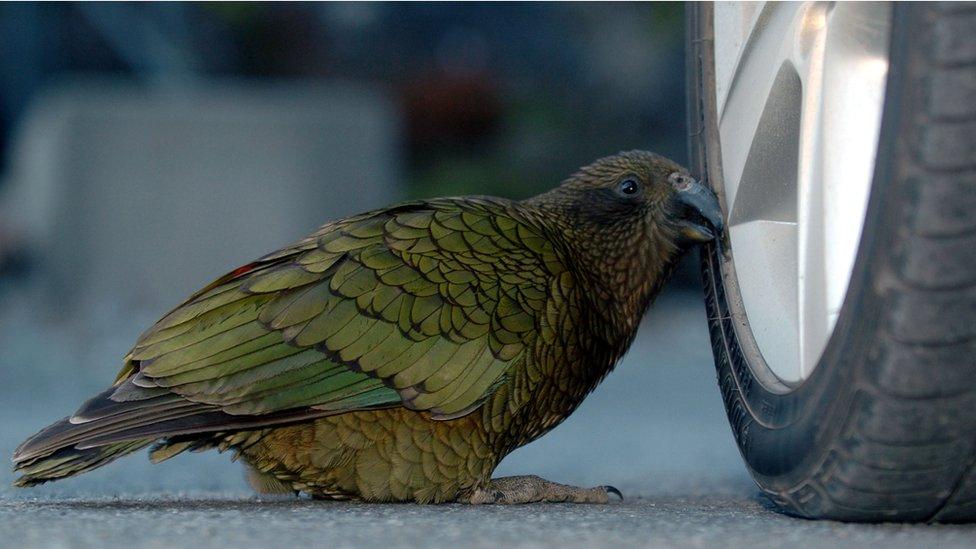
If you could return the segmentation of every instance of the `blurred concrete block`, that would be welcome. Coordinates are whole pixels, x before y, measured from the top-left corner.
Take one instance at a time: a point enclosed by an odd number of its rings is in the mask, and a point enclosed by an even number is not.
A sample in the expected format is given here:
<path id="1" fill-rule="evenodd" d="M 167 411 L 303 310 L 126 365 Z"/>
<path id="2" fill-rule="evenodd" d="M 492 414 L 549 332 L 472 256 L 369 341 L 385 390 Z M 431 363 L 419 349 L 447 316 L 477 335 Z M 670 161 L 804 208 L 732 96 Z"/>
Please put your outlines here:
<path id="1" fill-rule="evenodd" d="M 51 298 L 63 310 L 108 300 L 126 306 L 170 306 L 218 275 L 303 236 L 328 220 L 390 203 L 400 196 L 398 121 L 394 106 L 385 95 L 365 85 L 296 82 L 272 85 L 243 82 L 212 82 L 165 93 L 151 93 L 121 82 L 85 81 L 57 87 L 38 99 L 18 131 L 3 208 L 7 221 L 25 228 L 49 278 Z"/>

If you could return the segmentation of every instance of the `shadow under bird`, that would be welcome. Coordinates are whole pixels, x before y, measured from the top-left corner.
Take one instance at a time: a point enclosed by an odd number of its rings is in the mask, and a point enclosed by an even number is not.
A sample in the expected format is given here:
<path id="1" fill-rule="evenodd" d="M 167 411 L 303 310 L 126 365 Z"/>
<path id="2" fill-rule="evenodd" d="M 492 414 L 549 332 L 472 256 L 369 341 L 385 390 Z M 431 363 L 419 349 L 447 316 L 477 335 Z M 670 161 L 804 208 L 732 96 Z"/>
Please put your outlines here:
<path id="1" fill-rule="evenodd" d="M 230 272 L 196 293 L 140 335 L 112 386 L 83 404 L 78 411 L 27 439 L 13 454 L 18 486 L 30 486 L 83 473 L 149 445 L 154 463 L 188 450 L 232 450 L 248 467 L 250 483 L 261 492 L 304 492 L 316 498 L 390 501 L 494 503 L 555 502 L 606 502 L 613 487 L 578 488 L 530 476 L 490 478 L 494 469 L 506 454 L 546 433 L 565 419 L 609 372 L 633 340 L 642 315 L 665 282 L 678 258 L 695 243 L 712 240 L 724 227 L 716 197 L 676 163 L 650 152 L 632 151 L 596 160 L 550 191 L 523 201 L 477 196 L 410 202 L 328 223 L 307 238 Z"/>

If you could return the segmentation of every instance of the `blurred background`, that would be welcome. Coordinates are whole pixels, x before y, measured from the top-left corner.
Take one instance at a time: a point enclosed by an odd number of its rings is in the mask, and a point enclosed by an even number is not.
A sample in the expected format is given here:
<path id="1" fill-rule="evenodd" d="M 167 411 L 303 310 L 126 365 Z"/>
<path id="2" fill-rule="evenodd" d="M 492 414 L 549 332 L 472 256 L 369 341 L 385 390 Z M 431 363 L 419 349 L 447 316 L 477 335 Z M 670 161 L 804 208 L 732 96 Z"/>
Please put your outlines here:
<path id="1" fill-rule="evenodd" d="M 111 380 L 135 336 L 184 297 L 218 275 L 304 235 L 325 221 L 409 198 L 462 194 L 489 194 L 520 198 L 545 190 L 593 159 L 627 149 L 649 149 L 685 162 L 683 14 L 681 4 L 470 4 L 4 3 L 0 5 L 0 400 L 0 454 L 9 455 L 18 440 L 68 412 Z M 689 483 L 747 483 L 728 429 L 714 377 L 696 266 L 689 259 L 651 313 L 633 350 L 618 369 L 563 427 L 505 460 L 499 473 L 537 473 L 564 482 L 612 484 L 637 490 L 681 490 Z M 183 456 L 149 472 L 143 459 L 124 460 L 131 473 L 121 485 L 117 467 L 33 492 L 100 494 L 174 488 L 246 493 L 239 471 L 222 456 Z M 2 470 L 0 494 L 11 496 L 9 471 Z"/>

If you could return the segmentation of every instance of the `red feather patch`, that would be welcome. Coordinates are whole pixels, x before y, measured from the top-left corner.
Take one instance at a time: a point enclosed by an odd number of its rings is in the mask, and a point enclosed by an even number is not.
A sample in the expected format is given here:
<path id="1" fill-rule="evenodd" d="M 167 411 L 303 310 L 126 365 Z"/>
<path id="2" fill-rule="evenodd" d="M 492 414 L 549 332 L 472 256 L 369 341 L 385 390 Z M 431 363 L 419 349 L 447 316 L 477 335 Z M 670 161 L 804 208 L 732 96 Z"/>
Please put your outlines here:
<path id="1" fill-rule="evenodd" d="M 239 267 L 231 272 L 230 275 L 231 278 L 236 278 L 248 273 L 252 271 L 257 267 L 257 263 L 253 262 L 246 265 Z"/>

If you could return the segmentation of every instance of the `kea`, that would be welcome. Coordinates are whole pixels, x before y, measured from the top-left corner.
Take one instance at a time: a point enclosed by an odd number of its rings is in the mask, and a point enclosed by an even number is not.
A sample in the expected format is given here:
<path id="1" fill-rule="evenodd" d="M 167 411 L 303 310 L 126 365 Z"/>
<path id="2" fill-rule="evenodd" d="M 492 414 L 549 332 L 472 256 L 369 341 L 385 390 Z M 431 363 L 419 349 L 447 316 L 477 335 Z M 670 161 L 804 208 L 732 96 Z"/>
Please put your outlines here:
<path id="1" fill-rule="evenodd" d="M 154 463 L 188 450 L 229 450 L 247 465 L 250 483 L 260 492 L 303 493 L 315 498 L 339 500 L 492 503 L 564 502 L 603 503 L 620 492 L 609 486 L 582 488 L 553 483 L 536 476 L 492 478 L 492 472 L 505 456 L 562 423 L 610 371 L 634 339 L 641 318 L 686 249 L 716 237 L 724 225 L 715 195 L 676 163 L 653 153 L 633 151 L 598 159 L 549 191 L 521 202 L 481 195 L 408 202 L 328 223 L 304 239 L 229 272 L 188 298 L 137 338 L 112 386 L 84 403 L 74 414 L 40 431 L 15 450 L 16 485 L 25 487 L 80 474 L 148 446 Z"/>

